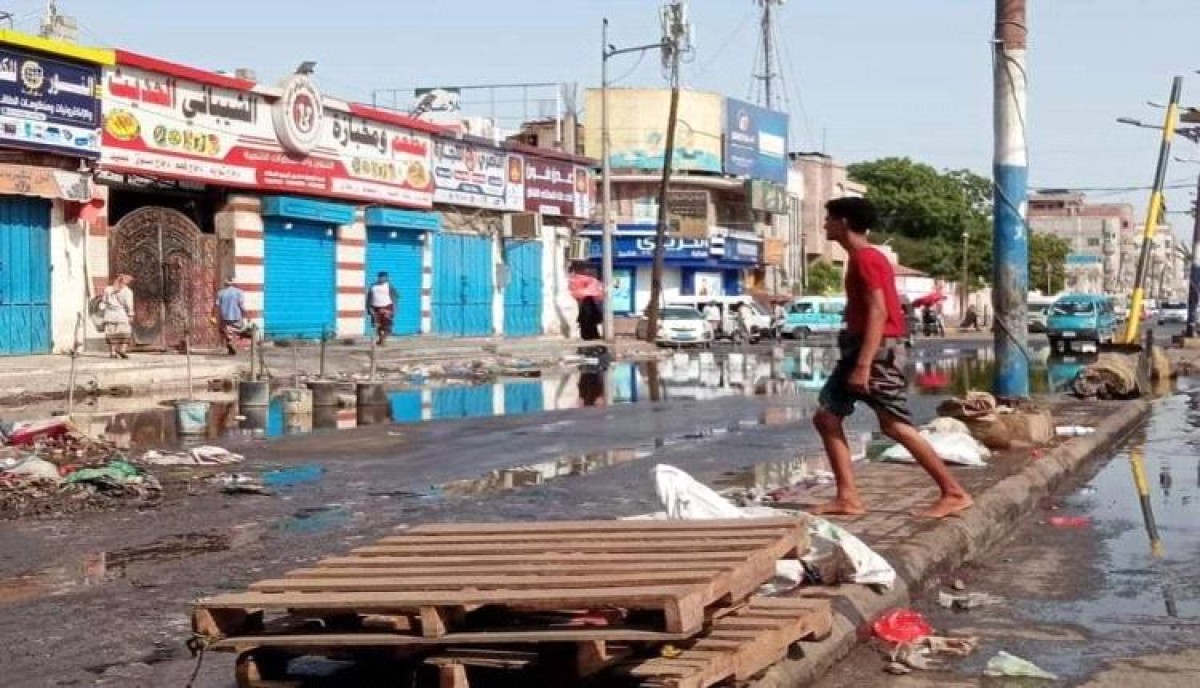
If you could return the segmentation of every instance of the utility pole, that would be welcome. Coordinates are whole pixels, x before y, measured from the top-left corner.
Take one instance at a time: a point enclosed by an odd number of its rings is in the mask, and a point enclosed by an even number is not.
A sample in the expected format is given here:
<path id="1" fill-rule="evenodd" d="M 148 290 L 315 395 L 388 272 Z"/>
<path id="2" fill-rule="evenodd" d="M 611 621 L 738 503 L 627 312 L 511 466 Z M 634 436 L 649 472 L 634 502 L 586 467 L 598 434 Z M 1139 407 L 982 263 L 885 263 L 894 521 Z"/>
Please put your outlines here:
<path id="1" fill-rule="evenodd" d="M 690 48 L 685 2 L 677 0 L 663 7 L 663 26 L 664 30 L 663 51 L 664 66 L 669 68 L 671 91 L 662 173 L 659 192 L 657 226 L 651 278 L 650 301 L 647 308 L 647 332 L 652 341 L 657 336 L 665 256 L 665 244 L 668 219 L 668 199 L 678 116 L 678 107 L 680 95 L 680 81 L 679 77 L 681 53 Z"/>
<path id="2" fill-rule="evenodd" d="M 1198 176 L 1197 185 L 1197 198 L 1193 208 L 1193 233 L 1190 259 L 1187 324 L 1185 332 L 1185 337 L 1192 338 L 1197 337 L 1197 310 L 1200 306 L 1200 176 Z"/>
<path id="3" fill-rule="evenodd" d="M 761 33 L 761 60 L 758 73 L 754 74 L 754 78 L 763 83 L 763 96 L 762 105 L 769 110 L 774 110 L 776 105 L 774 83 L 780 75 L 776 70 L 777 59 L 775 55 L 773 16 L 773 8 L 777 5 L 782 5 L 784 0 L 754 0 L 761 8 L 761 19 L 760 23 Z"/>
<path id="4" fill-rule="evenodd" d="M 1137 344 L 1140 337 L 1140 325 L 1143 307 L 1146 280 L 1148 275 L 1153 241 L 1164 206 L 1163 190 L 1178 114 L 1183 78 L 1177 75 L 1173 81 L 1164 123 L 1162 130 L 1162 137 L 1154 181 L 1147 210 L 1147 217 L 1144 228 L 1142 243 L 1130 305 L 1130 311 L 1126 331 L 1122 341 L 1126 344 Z"/>
<path id="5" fill-rule="evenodd" d="M 960 320 L 965 317 L 969 295 L 969 278 L 968 255 L 968 249 L 969 233 L 964 231 L 962 235 L 963 244 L 962 247 L 962 278 L 960 290 L 960 307 L 959 312 Z"/>
<path id="6" fill-rule="evenodd" d="M 994 48 L 994 213 L 993 249 L 994 321 L 994 348 L 997 362 L 993 390 L 997 396 L 1011 398 L 1027 397 L 1029 393 L 1029 355 L 1027 346 L 1028 228 L 1025 220 L 1028 179 L 1025 121 L 1027 101 L 1027 84 L 1025 64 L 1028 33 L 1026 0 L 996 0 L 996 15 Z"/>

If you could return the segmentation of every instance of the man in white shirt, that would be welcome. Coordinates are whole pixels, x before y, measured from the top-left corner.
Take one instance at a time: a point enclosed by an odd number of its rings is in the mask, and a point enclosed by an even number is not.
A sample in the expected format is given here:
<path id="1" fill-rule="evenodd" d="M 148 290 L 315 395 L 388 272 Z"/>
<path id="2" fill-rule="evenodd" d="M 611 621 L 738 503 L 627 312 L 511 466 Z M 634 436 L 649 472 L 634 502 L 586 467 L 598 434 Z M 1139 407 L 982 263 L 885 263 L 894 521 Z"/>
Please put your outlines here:
<path id="1" fill-rule="evenodd" d="M 377 344 L 381 346 L 385 343 L 387 336 L 391 333 L 395 314 L 395 306 L 398 300 L 398 295 L 394 287 L 390 284 L 388 272 L 379 272 L 376 283 L 368 287 L 366 307 L 376 332 Z"/>

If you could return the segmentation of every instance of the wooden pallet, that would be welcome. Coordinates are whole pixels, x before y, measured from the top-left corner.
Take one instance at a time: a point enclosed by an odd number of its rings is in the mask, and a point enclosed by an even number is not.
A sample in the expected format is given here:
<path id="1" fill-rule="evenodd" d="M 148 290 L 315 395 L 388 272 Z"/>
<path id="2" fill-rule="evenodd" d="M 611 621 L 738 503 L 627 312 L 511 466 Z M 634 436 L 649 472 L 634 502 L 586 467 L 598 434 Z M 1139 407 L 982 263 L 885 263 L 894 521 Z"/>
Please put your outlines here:
<path id="1" fill-rule="evenodd" d="M 702 630 L 709 606 L 741 601 L 773 576 L 776 560 L 807 550 L 806 524 L 793 518 L 697 521 L 624 521 L 421 525 L 306 568 L 251 585 L 249 591 L 198 600 L 193 611 L 193 632 L 218 643 L 217 649 L 364 647 L 474 643 L 637 640 L 650 641 L 686 638 Z M 616 608 L 628 613 L 621 621 L 591 627 L 545 613 Z M 496 624 L 496 608 L 503 609 L 504 622 Z"/>
<path id="2" fill-rule="evenodd" d="M 817 640 L 828 636 L 832 628 L 832 615 L 829 601 L 798 597 L 773 598 L 755 596 L 738 609 L 715 621 L 704 634 L 678 645 L 678 653 L 623 664 L 616 669 L 617 673 L 637 679 L 644 688 L 707 688 L 729 679 L 745 681 L 785 658 L 791 643 L 806 639 Z"/>

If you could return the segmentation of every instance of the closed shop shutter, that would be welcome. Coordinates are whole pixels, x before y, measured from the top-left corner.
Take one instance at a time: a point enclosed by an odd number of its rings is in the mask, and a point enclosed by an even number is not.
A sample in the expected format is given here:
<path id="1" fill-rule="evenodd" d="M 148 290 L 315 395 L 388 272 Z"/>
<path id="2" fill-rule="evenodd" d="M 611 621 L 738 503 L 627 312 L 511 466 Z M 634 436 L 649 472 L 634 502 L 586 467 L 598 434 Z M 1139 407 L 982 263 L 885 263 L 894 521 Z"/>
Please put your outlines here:
<path id="1" fill-rule="evenodd" d="M 46 200 L 22 197 L 0 197 L 0 355 L 23 355 L 51 352 L 50 255 L 49 227 L 51 203 Z"/>
<path id="2" fill-rule="evenodd" d="M 369 228 L 366 257 L 366 280 L 368 289 L 375 282 L 379 272 L 387 272 L 399 298 L 392 333 L 396 335 L 414 335 L 420 333 L 423 242 L 420 234 L 400 232 L 391 229 Z M 374 334 L 368 318 L 363 331 L 367 334 Z"/>
<path id="3" fill-rule="evenodd" d="M 335 233 L 333 225 L 317 222 L 265 217 L 265 246 L 264 322 L 267 337 L 313 339 L 321 337 L 323 332 L 336 332 L 336 290 Z"/>

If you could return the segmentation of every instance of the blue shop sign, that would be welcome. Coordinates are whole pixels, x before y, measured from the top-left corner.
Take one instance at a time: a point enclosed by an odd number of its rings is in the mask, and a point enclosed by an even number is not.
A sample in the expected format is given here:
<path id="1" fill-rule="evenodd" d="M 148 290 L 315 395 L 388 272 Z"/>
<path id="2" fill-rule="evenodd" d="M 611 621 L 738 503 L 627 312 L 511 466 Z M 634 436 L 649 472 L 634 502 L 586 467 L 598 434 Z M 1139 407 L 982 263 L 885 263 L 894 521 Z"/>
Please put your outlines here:
<path id="1" fill-rule="evenodd" d="M 652 234 L 643 236 L 616 236 L 613 240 L 613 252 L 615 260 L 652 260 L 655 248 L 655 238 Z M 708 259 L 710 250 L 708 241 L 703 239 L 692 239 L 676 237 L 667 237 L 664 243 L 666 260 L 704 261 Z M 601 259 L 602 242 L 594 238 L 589 245 L 589 256 L 593 259 Z"/>
<path id="2" fill-rule="evenodd" d="M 786 184 L 788 167 L 787 157 L 789 120 L 788 115 L 763 108 L 738 100 L 726 98 L 725 172 L 729 174 Z"/>
<path id="3" fill-rule="evenodd" d="M 100 67 L 50 58 L 6 48 L 0 48 L 0 144 L 5 144 L 93 159 L 99 158 L 100 149 L 100 101 L 98 94 Z"/>
<path id="4" fill-rule="evenodd" d="M 741 263 L 749 265 L 757 265 L 760 261 L 761 243 L 731 238 L 725 239 L 725 252 L 723 257 L 726 262 L 737 263 Z"/>

